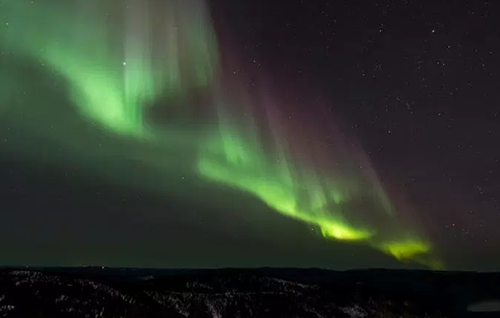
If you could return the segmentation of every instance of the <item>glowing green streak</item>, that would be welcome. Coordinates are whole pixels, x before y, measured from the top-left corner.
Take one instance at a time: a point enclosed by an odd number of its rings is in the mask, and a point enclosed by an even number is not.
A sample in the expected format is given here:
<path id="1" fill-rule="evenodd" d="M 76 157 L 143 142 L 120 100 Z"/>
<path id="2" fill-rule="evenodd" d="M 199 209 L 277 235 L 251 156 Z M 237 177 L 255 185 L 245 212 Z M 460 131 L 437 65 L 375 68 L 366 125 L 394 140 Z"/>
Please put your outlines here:
<path id="1" fill-rule="evenodd" d="M 326 208 L 327 203 L 332 202 L 337 204 L 342 202 L 340 191 L 335 188 L 322 188 L 321 181 L 317 176 L 311 175 L 304 178 L 298 178 L 297 174 L 292 172 L 292 165 L 285 159 L 270 161 L 256 140 L 246 142 L 238 131 L 222 124 L 218 134 L 211 138 L 203 148 L 198 164 L 198 168 L 201 174 L 207 178 L 239 189 L 254 194 L 272 208 L 283 214 L 310 224 L 318 225 L 325 237 L 330 237 L 342 240 L 360 240 L 367 239 L 373 235 L 370 230 L 350 225 L 339 213 L 327 213 Z"/>
<path id="2" fill-rule="evenodd" d="M 237 129 L 222 115 L 218 132 L 209 138 L 201 150 L 198 165 L 198 170 L 204 177 L 249 193 L 257 197 L 279 213 L 318 227 L 325 238 L 331 238 L 339 240 L 363 241 L 385 253 L 391 255 L 400 260 L 415 260 L 426 265 L 436 268 L 441 268 L 443 264 L 433 259 L 427 259 L 420 256 L 430 253 L 432 247 L 426 242 L 406 229 L 404 237 L 389 237 L 387 241 L 387 235 L 379 235 L 376 229 L 353 224 L 347 221 L 340 210 L 340 204 L 349 199 L 343 190 L 342 181 L 337 185 L 330 179 L 321 177 L 301 167 L 296 167 L 282 154 L 277 157 L 281 159 L 273 159 L 264 152 L 263 148 L 256 137 L 245 138 L 241 129 Z M 387 209 L 387 200 L 381 200 L 380 204 Z M 347 211 L 352 214 L 357 211 Z"/>
<path id="3" fill-rule="evenodd" d="M 72 97 L 82 113 L 92 121 L 116 133 L 137 136 L 145 136 L 148 132 L 143 116 L 143 108 L 165 92 L 172 94 L 183 94 L 183 80 L 188 79 L 196 85 L 206 85 L 210 82 L 214 60 L 213 44 L 214 38 L 211 30 L 203 27 L 208 23 L 203 18 L 204 6 L 193 7 L 191 18 L 183 22 L 190 26 L 176 31 L 174 15 L 167 17 L 164 28 L 159 35 L 151 32 L 153 22 L 149 20 L 155 8 L 147 8 L 147 1 L 129 0 L 128 19 L 125 19 L 125 35 L 108 26 L 106 19 L 116 19 L 120 21 L 119 17 L 108 17 L 108 13 L 97 5 L 90 6 L 88 13 L 74 5 L 64 9 L 48 4 L 31 4 L 30 1 L 17 0 L 4 2 L 0 14 L 8 12 L 11 23 L 0 35 L 1 42 L 7 47 L 37 59 L 43 66 L 52 68 L 55 73 L 63 75 L 69 82 Z M 179 56 L 185 56 L 185 63 L 195 65 L 186 73 L 181 73 Z M 175 3 L 165 1 L 165 10 L 171 9 Z M 154 56 L 152 52 L 153 43 L 158 48 L 159 56 Z M 155 13 L 163 18 L 169 11 Z M 183 49 L 180 48 L 179 38 L 183 38 Z M 116 8 L 126 8 L 122 5 Z"/>

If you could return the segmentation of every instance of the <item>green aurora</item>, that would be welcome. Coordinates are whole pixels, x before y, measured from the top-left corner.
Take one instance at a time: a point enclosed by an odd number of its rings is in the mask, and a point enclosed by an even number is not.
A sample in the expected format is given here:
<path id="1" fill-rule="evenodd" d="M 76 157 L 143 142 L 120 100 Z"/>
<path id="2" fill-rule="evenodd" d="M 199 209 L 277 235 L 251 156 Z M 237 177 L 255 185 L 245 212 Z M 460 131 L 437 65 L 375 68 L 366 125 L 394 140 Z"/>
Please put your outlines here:
<path id="1" fill-rule="evenodd" d="M 316 227 L 325 238 L 367 244 L 402 261 L 416 261 L 434 268 L 442 268 L 442 264 L 434 255 L 432 246 L 417 227 L 403 218 L 385 191 L 372 169 L 360 171 L 357 153 L 335 145 L 332 158 L 321 158 L 325 161 L 342 160 L 340 165 L 326 169 L 313 159 L 299 160 L 291 137 L 278 125 L 270 124 L 267 130 L 256 123 L 260 118 L 252 110 L 254 101 L 245 94 L 232 98 L 223 85 L 223 70 L 219 62 L 216 37 L 207 9 L 202 1 L 170 1 L 119 0 L 54 1 L 2 0 L 0 4 L 0 48 L 9 58 L 0 61 L 0 113 L 2 125 L 16 127 L 24 133 L 8 151 L 25 156 L 30 156 L 29 148 L 43 147 L 48 162 L 85 162 L 89 172 L 102 174 L 111 179 L 122 180 L 122 167 L 103 167 L 103 160 L 121 159 L 137 162 L 160 180 L 151 186 L 157 192 L 160 185 L 167 194 L 173 191 L 168 180 L 175 171 L 186 169 L 205 182 L 240 190 L 257 198 L 278 213 Z M 37 98 L 26 97 L 27 85 L 19 70 L 23 67 L 50 74 L 49 81 L 33 85 L 29 95 Z M 193 105 L 192 96 L 195 91 L 209 92 L 202 102 L 207 115 Z M 56 102 L 57 97 L 62 89 L 67 103 Z M 243 116 L 243 108 L 254 115 Z M 269 115 L 268 121 L 272 123 L 276 115 Z"/>

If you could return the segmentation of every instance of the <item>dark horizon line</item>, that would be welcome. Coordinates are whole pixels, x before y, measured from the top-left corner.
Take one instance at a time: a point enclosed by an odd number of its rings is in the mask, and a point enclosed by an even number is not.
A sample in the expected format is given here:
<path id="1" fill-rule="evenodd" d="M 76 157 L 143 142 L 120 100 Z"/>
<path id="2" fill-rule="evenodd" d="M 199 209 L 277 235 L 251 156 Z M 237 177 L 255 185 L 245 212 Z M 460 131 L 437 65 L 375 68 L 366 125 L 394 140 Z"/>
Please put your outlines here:
<path id="1" fill-rule="evenodd" d="M 0 265 L 0 271 L 11 270 L 69 270 L 86 269 L 104 271 L 110 271 L 114 270 L 123 271 L 194 271 L 210 271 L 214 272 L 219 271 L 252 271 L 275 270 L 279 270 L 288 271 L 292 270 L 334 272 L 342 273 L 351 272 L 387 271 L 398 272 L 421 272 L 444 273 L 462 273 L 477 274 L 500 273 L 500 270 L 483 271 L 473 270 L 440 270 L 412 268 L 394 268 L 372 267 L 363 268 L 341 269 L 332 269 L 317 267 L 274 267 L 270 266 L 254 267 L 174 267 L 170 268 L 166 267 L 121 267 L 113 266 L 91 265 L 60 266 L 50 265 L 51 266 L 31 265 Z"/>

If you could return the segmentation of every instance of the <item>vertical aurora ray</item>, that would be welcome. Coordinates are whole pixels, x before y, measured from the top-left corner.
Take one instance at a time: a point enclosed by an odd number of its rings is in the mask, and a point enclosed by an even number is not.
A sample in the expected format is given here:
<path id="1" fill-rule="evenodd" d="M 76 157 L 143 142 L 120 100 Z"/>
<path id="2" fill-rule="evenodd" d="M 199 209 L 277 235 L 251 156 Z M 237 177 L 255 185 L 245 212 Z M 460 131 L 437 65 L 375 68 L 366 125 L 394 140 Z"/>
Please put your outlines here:
<path id="1" fill-rule="evenodd" d="M 22 0 L 3 2 L 0 18 L 13 21 L 0 35 L 1 43 L 7 47 L 37 60 L 66 78 L 75 104 L 83 115 L 110 130 L 123 135 L 145 136 L 148 132 L 143 116 L 145 107 L 166 92 L 176 95 L 184 95 L 184 85 L 188 78 L 198 85 L 207 85 L 212 75 L 213 59 L 212 44 L 207 42 L 214 40 L 210 30 L 201 28 L 207 23 L 197 11 L 203 12 L 204 8 L 201 3 L 192 9 L 193 15 L 189 28 L 184 28 L 172 12 L 186 10 L 185 5 L 180 5 L 175 1 L 165 1 L 160 8 L 148 6 L 148 1 L 127 0 L 125 5 L 115 0 L 98 2 L 69 1 L 65 4 L 49 4 Z M 181 68 L 194 61 L 195 69 Z M 180 56 L 185 56 L 187 61 L 180 61 Z"/>
<path id="2" fill-rule="evenodd" d="M 93 151 L 96 158 L 101 154 L 117 161 L 137 159 L 161 178 L 168 178 L 167 170 L 178 170 L 183 165 L 189 165 L 194 176 L 253 195 L 278 213 L 318 228 L 323 237 L 343 241 L 353 241 L 371 246 L 382 252 L 404 261 L 414 260 L 437 268 L 441 264 L 433 258 L 431 245 L 412 224 L 402 219 L 398 207 L 391 200 L 362 151 L 348 147 L 338 132 L 332 134 L 337 141 L 329 144 L 326 152 L 321 134 L 317 134 L 305 120 L 289 121 L 284 113 L 291 105 L 265 94 L 257 98 L 243 89 L 232 90 L 238 83 L 227 84 L 217 58 L 215 35 L 203 1 L 167 0 L 160 2 L 141 0 L 68 0 L 63 3 L 8 0 L 1 3 L 0 22 L 11 21 L 0 33 L 0 47 L 42 65 L 49 73 L 58 75 L 65 80 L 72 103 L 96 133 L 101 128 L 123 139 L 101 138 Z M 68 153 L 86 154 L 95 140 L 86 133 L 75 128 L 57 134 L 57 142 Z M 35 100 L 22 104 L 24 128 L 37 125 L 38 129 L 49 131 L 35 116 L 24 115 L 39 107 Z M 197 114 L 197 105 L 190 104 L 190 95 L 200 89 L 208 90 L 210 97 L 204 99 L 202 107 L 210 114 Z M 148 112 L 152 107 L 165 108 L 168 119 L 161 125 L 153 125 Z M 186 126 L 172 114 L 177 113 L 174 108 L 204 123 L 198 129 Z M 12 107 L 7 84 L 0 88 L 0 110 Z M 62 125 L 67 124 L 69 117 L 60 108 L 57 116 L 49 116 Z M 15 74 L 15 69 L 0 75 L 2 83 L 10 83 L 8 74 Z M 56 133 L 47 133 L 47 143 L 56 141 Z M 75 135 L 79 137 L 79 146 L 75 146 Z M 1 113 L 4 121 L 10 119 Z"/>

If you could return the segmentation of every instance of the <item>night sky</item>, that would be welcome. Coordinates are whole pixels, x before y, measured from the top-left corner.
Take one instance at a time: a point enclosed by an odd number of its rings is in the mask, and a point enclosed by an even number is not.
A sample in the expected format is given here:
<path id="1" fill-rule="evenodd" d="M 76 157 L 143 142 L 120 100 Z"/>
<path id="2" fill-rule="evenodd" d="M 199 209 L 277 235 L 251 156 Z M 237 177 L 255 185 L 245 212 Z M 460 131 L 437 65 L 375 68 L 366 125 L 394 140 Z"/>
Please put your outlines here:
<path id="1" fill-rule="evenodd" d="M 390 268 L 420 268 L 419 261 L 400 261 L 382 249 L 382 243 L 400 239 L 400 233 L 416 232 L 432 245 L 432 254 L 451 270 L 495 270 L 500 268 L 499 194 L 500 190 L 500 122 L 497 86 L 500 81 L 500 8 L 490 1 L 404 1 L 316 1 L 211 0 L 206 11 L 216 36 L 221 72 L 211 70 L 211 56 L 200 43 L 211 36 L 190 30 L 188 26 L 199 23 L 201 0 L 176 9 L 150 1 L 156 23 L 169 19 L 162 10 L 178 10 L 178 30 L 186 29 L 185 40 L 176 52 L 160 51 L 161 31 L 135 47 L 151 46 L 152 62 L 165 67 L 158 53 L 177 53 L 183 81 L 150 90 L 160 92 L 148 101 L 155 124 L 165 127 L 171 123 L 162 118 L 175 115 L 175 142 L 161 138 L 163 146 L 145 146 L 141 138 L 127 136 L 141 121 L 132 109 L 134 123 L 105 123 L 105 115 L 89 105 L 81 115 L 68 111 L 84 99 L 67 97 L 71 84 L 83 91 L 113 89 L 110 85 L 85 86 L 93 74 L 83 77 L 74 63 L 94 58 L 80 50 L 62 50 L 58 58 L 41 57 L 40 49 L 61 40 L 63 28 L 84 34 L 98 34 L 68 18 L 69 7 L 52 0 L 50 9 L 34 0 L 15 7 L 10 0 L 0 0 L 0 263 L 7 265 L 90 265 L 152 267 L 300 266 L 339 269 L 379 267 Z M 406 211 L 395 219 L 378 215 L 378 205 L 356 192 L 348 203 L 338 203 L 344 213 L 379 232 L 375 237 L 351 241 L 332 234 L 328 238 L 316 212 L 294 217 L 283 206 L 272 203 L 260 192 L 215 175 L 198 162 L 202 176 L 187 172 L 188 162 L 210 142 L 200 140 L 202 122 L 216 123 L 213 109 L 201 107 L 226 94 L 216 102 L 232 104 L 227 113 L 236 112 L 236 119 L 220 120 L 231 124 L 217 131 L 228 136 L 247 123 L 250 131 L 267 135 L 257 158 L 279 151 L 285 140 L 292 145 L 290 164 L 302 176 L 295 181 L 307 189 L 329 181 L 330 173 L 346 189 L 346 180 L 355 179 L 365 193 L 378 192 L 379 185 L 394 204 Z M 35 27 L 49 18 L 65 27 L 41 32 L 36 41 L 11 39 L 9 31 L 32 33 Z M 107 6 L 76 5 L 79 14 L 112 14 L 121 6 L 110 0 Z M 147 72 L 143 66 L 141 75 L 124 90 L 126 95 L 146 91 L 147 74 L 157 75 L 155 68 Z M 135 27 L 152 17 L 136 8 L 132 15 Z M 124 68 L 135 63 L 126 61 L 127 54 L 145 56 L 144 51 L 125 48 Z M 255 175 L 270 173 L 274 165 L 259 163 Z M 187 105 L 179 111 L 154 111 L 167 105 Z M 302 167 L 314 165 L 319 173 L 310 178 Z M 249 116 L 245 107 L 271 115 Z M 249 118 L 266 119 L 267 130 Z M 122 37 L 129 40 L 131 32 L 126 27 Z M 242 168 L 228 177 L 238 180 Z M 306 144 L 321 143 L 321 151 Z M 278 147 L 268 146 L 276 136 Z M 179 85 L 181 94 L 170 97 Z M 272 103 L 259 95 L 272 95 Z M 202 66 L 208 79 L 199 76 Z M 247 94 L 235 94 L 242 86 Z M 218 86 L 210 83 L 220 76 Z M 105 25 L 119 25 L 113 20 Z"/>

